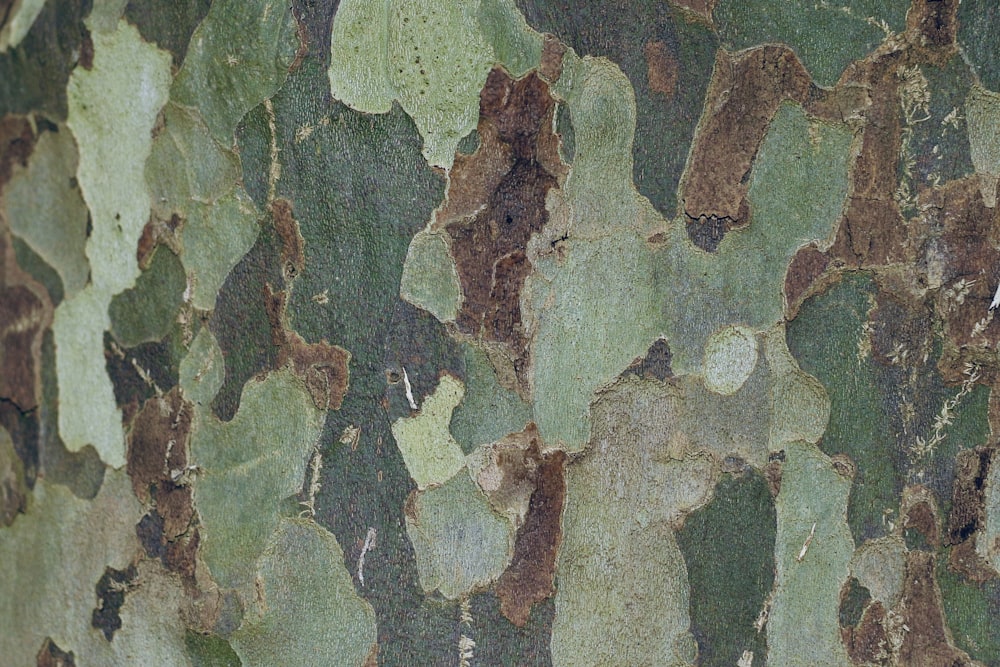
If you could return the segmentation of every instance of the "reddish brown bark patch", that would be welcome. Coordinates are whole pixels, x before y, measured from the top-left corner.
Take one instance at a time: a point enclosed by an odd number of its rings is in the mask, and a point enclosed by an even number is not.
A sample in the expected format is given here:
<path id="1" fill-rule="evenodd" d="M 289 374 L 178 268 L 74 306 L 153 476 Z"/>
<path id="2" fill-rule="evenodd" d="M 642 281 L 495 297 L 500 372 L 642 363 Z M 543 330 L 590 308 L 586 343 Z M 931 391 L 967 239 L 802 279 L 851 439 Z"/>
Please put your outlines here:
<path id="1" fill-rule="evenodd" d="M 792 259 L 785 276 L 784 287 L 784 293 L 786 308 L 786 313 L 789 319 L 793 319 L 803 301 L 813 293 L 812 289 L 829 265 L 830 261 L 828 256 L 817 249 L 813 243 L 798 250 Z"/>
<path id="2" fill-rule="evenodd" d="M 278 348 L 277 363 L 279 367 L 290 363 L 291 368 L 304 382 L 316 407 L 322 410 L 339 409 L 349 387 L 349 371 L 350 353 L 340 346 L 332 345 L 325 340 L 315 343 L 306 343 L 298 333 L 285 327 L 285 313 L 287 294 L 283 291 L 272 291 L 269 285 L 265 285 L 264 294 L 266 307 L 271 326 L 272 340 Z"/>
<path id="3" fill-rule="evenodd" d="M 304 240 L 300 232 L 299 225 L 293 216 L 292 203 L 286 199 L 279 198 L 270 203 L 271 214 L 276 231 L 281 241 L 281 248 L 280 257 L 283 275 L 286 280 L 292 280 L 301 272 L 305 265 L 304 252 Z"/>
<path id="4" fill-rule="evenodd" d="M 973 664 L 968 655 L 951 645 L 945 625 L 941 599 L 934 575 L 935 557 L 932 553 L 918 550 L 907 552 L 904 573 L 904 583 L 900 608 L 906 626 L 899 651 L 899 664 L 914 667 L 965 667 Z"/>
<path id="5" fill-rule="evenodd" d="M 0 118 L 0 192 L 10 178 L 16 164 L 26 168 L 28 158 L 33 151 L 36 139 L 32 126 L 26 117 L 14 115 L 8 115 Z"/>
<path id="6" fill-rule="evenodd" d="M 543 41 L 543 46 L 542 53 L 538 70 L 539 75 L 551 84 L 556 83 L 561 75 L 563 57 L 567 47 L 557 38 L 550 34 L 545 34 Z"/>
<path id="7" fill-rule="evenodd" d="M 956 49 L 957 22 L 956 18 L 960 0 L 913 0 L 910 10 L 907 15 L 907 24 L 908 38 L 915 51 L 926 59 L 942 64 L 953 55 Z"/>
<path id="8" fill-rule="evenodd" d="M 53 309 L 46 290 L 17 265 L 12 243 L 6 229 L 6 225 L 0 219 L 0 400 L 11 401 L 20 412 L 32 411 L 38 404 L 41 382 L 40 375 L 42 334 L 52 323 Z"/>
<path id="9" fill-rule="evenodd" d="M 647 65 L 647 79 L 651 90 L 662 94 L 668 99 L 673 98 L 679 74 L 679 63 L 663 41 L 657 40 L 646 43 L 643 50 Z"/>
<path id="10" fill-rule="evenodd" d="M 535 466 L 514 466 L 522 475 L 531 470 L 535 487 L 531 495 L 524 524 L 517 530 L 512 561 L 496 584 L 495 591 L 500 601 L 501 613 L 519 627 L 524 627 L 528 620 L 532 605 L 549 597 L 555 592 L 554 581 L 556 560 L 561 539 L 561 517 L 565 494 L 564 474 L 566 455 L 559 449 L 541 456 L 536 431 L 526 455 L 534 460 Z M 535 431 L 532 425 L 526 431 Z"/>
<path id="11" fill-rule="evenodd" d="M 162 244 L 171 249 L 178 256 L 182 256 L 182 249 L 179 238 L 179 231 L 182 227 L 184 220 L 174 213 L 166 222 L 153 215 L 144 227 L 138 243 L 136 255 L 139 266 L 144 270 L 148 268 L 154 251 L 158 245 Z"/>
<path id="12" fill-rule="evenodd" d="M 136 415 L 127 438 L 127 459 L 126 470 L 131 480 L 135 496 L 144 504 L 152 503 L 161 486 L 173 483 L 178 475 L 184 471 L 187 465 L 187 450 L 193 410 L 181 397 L 179 388 L 175 387 L 162 397 L 148 399 Z"/>
<path id="13" fill-rule="evenodd" d="M 861 114 L 865 121 L 860 152 L 852 167 L 850 189 L 847 205 L 830 254 L 851 268 L 873 267 L 904 260 L 906 227 L 898 205 L 893 197 L 898 185 L 897 167 L 901 145 L 902 123 L 897 74 L 903 55 L 898 51 L 869 61 L 863 61 L 849 72 L 847 85 L 859 84 L 869 89 L 871 103 Z"/>
<path id="14" fill-rule="evenodd" d="M 920 533 L 931 547 L 937 547 L 939 543 L 939 531 L 934 510 L 928 502 L 924 501 L 919 501 L 907 507 L 904 517 L 903 526 L 907 529 L 913 529 Z"/>
<path id="15" fill-rule="evenodd" d="M 62 650 L 52 639 L 47 637 L 43 643 L 36 657 L 36 667 L 75 667 L 75 658 L 73 651 L 67 652 Z"/>
<path id="16" fill-rule="evenodd" d="M 435 227 L 444 228 L 452 240 L 451 246 L 462 288 L 463 300 L 455 322 L 460 332 L 486 342 L 500 344 L 524 393 L 528 386 L 529 341 L 524 330 L 520 308 L 520 294 L 531 267 L 526 251 L 529 239 L 543 228 L 549 218 L 544 204 L 549 190 L 558 186 L 567 171 L 558 155 L 558 139 L 551 129 L 555 105 L 547 83 L 534 72 L 516 81 L 500 69 L 492 70 L 480 95 L 479 147 L 473 155 L 457 154 L 451 174 L 446 204 L 437 213 Z"/>
<path id="17" fill-rule="evenodd" d="M 749 210 L 746 199 L 750 169 L 772 118 L 783 100 L 806 101 L 813 87 L 808 73 L 791 50 L 786 47 L 769 45 L 753 49 L 737 57 L 719 49 L 705 105 L 706 115 L 701 122 L 682 184 L 684 210 L 690 219 L 689 226 L 708 220 L 725 220 L 730 227 L 746 223 Z"/>
<path id="18" fill-rule="evenodd" d="M 881 602 L 875 601 L 866 608 L 857 627 L 848 627 L 840 629 L 842 640 L 850 658 L 855 665 L 888 664 L 889 655 L 885 648 L 888 644 L 888 638 L 886 629 L 887 611 Z"/>
<path id="19" fill-rule="evenodd" d="M 989 308 L 1000 277 L 1000 254 L 995 247 L 1000 239 L 1000 207 L 988 208 L 983 204 L 976 176 L 963 178 L 927 192 L 920 199 L 930 233 L 940 233 L 940 242 L 925 243 L 924 261 L 927 265 L 941 267 L 938 311 L 945 320 L 945 335 L 955 346 L 974 345 L 995 346 L 1000 340 L 1000 323 Z"/>

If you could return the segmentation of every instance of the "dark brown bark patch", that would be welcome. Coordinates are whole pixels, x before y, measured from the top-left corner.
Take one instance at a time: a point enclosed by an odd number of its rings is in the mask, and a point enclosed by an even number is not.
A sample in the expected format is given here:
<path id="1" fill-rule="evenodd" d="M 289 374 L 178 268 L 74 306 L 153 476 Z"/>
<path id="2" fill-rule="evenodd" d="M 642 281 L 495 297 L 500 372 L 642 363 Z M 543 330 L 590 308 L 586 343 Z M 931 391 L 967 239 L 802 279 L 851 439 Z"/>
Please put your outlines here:
<path id="1" fill-rule="evenodd" d="M 520 628 L 526 625 L 533 605 L 549 597 L 555 592 L 554 581 L 556 560 L 561 539 L 561 517 L 565 494 L 564 474 L 566 454 L 559 449 L 543 455 L 539 452 L 537 434 L 526 454 L 536 462 L 533 474 L 535 487 L 532 493 L 524 523 L 517 531 L 513 556 L 510 564 L 498 581 L 495 588 L 503 615 Z M 522 472 L 531 469 L 522 465 Z"/>
<path id="2" fill-rule="evenodd" d="M 904 528 L 914 530 L 922 535 L 927 544 L 932 547 L 937 547 L 939 543 L 939 530 L 934 510 L 928 502 L 921 500 L 910 505 L 906 510 L 903 523 Z"/>
<path id="3" fill-rule="evenodd" d="M 75 658 L 73 651 L 67 652 L 62 650 L 52 639 L 47 637 L 44 642 L 36 657 L 36 667 L 75 667 Z"/>
<path id="4" fill-rule="evenodd" d="M 155 397 L 147 401 L 136 415 L 127 438 L 127 460 L 126 469 L 130 477 L 135 495 L 144 504 L 151 504 L 162 485 L 174 482 L 187 466 L 187 450 L 193 409 L 181 398 L 180 389 L 176 387 L 162 397 Z"/>
<path id="5" fill-rule="evenodd" d="M 866 608 L 859 623 L 856 627 L 849 626 L 841 629 L 842 640 L 850 658 L 854 665 L 888 664 L 889 654 L 886 650 L 888 639 L 886 629 L 887 613 L 885 608 L 881 602 L 875 601 Z"/>
<path id="6" fill-rule="evenodd" d="M 543 46 L 542 53 L 538 70 L 539 75 L 551 84 L 555 83 L 561 75 L 562 67 L 562 61 L 567 47 L 557 38 L 550 34 L 545 34 L 543 42 Z"/>
<path id="7" fill-rule="evenodd" d="M 745 201 L 749 173 L 755 156 L 763 140 L 770 122 L 783 100 L 789 99 L 804 102 L 812 89 L 811 78 L 792 50 L 782 46 L 768 45 L 756 48 L 735 57 L 720 49 L 717 55 L 712 81 L 709 87 L 705 108 L 711 111 L 702 119 L 682 185 L 684 209 L 693 224 L 712 219 L 732 221 L 731 226 L 745 224 L 749 210 Z"/>
<path id="8" fill-rule="evenodd" d="M 970 539 L 984 523 L 985 514 L 984 505 L 984 492 L 993 452 L 993 448 L 978 448 L 973 450 L 964 450 L 959 452 L 956 459 L 955 479 L 953 486 L 952 506 L 948 520 L 948 545 L 957 545 Z"/>
<path id="9" fill-rule="evenodd" d="M 542 230 L 549 217 L 544 204 L 549 190 L 557 186 L 567 172 L 558 155 L 558 139 L 551 129 L 555 104 L 547 83 L 534 72 L 516 81 L 500 69 L 492 70 L 480 95 L 479 148 L 471 155 L 457 154 L 450 180 L 446 203 L 439 211 L 434 224 L 448 232 L 464 297 L 456 321 L 459 330 L 484 342 L 501 344 L 523 391 L 527 391 L 529 346 L 520 311 L 520 292 L 532 266 L 525 251 L 530 237 Z"/>
<path id="10" fill-rule="evenodd" d="M 662 382 L 674 376 L 671 365 L 672 355 L 668 342 L 663 338 L 655 340 L 644 357 L 636 358 L 625 370 L 621 375 L 634 375 L 647 379 L 656 379 Z"/>
<path id="11" fill-rule="evenodd" d="M 897 74 L 903 56 L 896 52 L 860 64 L 849 73 L 846 85 L 858 84 L 869 89 L 871 104 L 861 113 L 865 121 L 860 152 L 852 167 L 850 193 L 845 212 L 830 254 L 851 268 L 873 267 L 904 260 L 906 229 L 898 204 L 893 197 L 898 185 L 897 165 L 900 156 L 902 123 Z"/>
<path id="12" fill-rule="evenodd" d="M 929 191 L 921 199 L 930 231 L 940 233 L 940 244 L 928 243 L 925 252 L 925 262 L 942 267 L 940 301 L 938 308 L 944 319 L 946 337 L 957 346 L 987 343 L 991 348 L 1000 342 L 1000 325 L 989 308 L 1000 278 L 1000 253 L 995 247 L 1000 238 L 1000 207 L 987 208 L 983 203 L 976 177 L 971 176 Z"/>
<path id="13" fill-rule="evenodd" d="M 124 603 L 127 592 L 136 579 L 137 573 L 135 566 L 131 565 L 124 570 L 117 570 L 108 566 L 96 586 L 97 604 L 92 613 L 91 626 L 102 631 L 107 641 L 111 641 L 115 632 L 122 627 L 122 620 L 119 614 L 121 608 Z"/>
<path id="14" fill-rule="evenodd" d="M 970 667 L 973 663 L 965 653 L 951 645 L 945 625 L 941 599 L 934 575 L 935 557 L 932 553 L 917 550 L 907 553 L 904 571 L 904 583 L 900 607 L 905 624 L 899 652 L 899 664 L 911 667 Z"/>
<path id="15" fill-rule="evenodd" d="M 960 0 L 913 0 L 910 10 L 907 15 L 907 25 L 910 41 L 916 52 L 926 59 L 941 63 L 945 61 L 954 53 L 956 48 L 957 22 L 956 18 Z"/>
<path id="16" fill-rule="evenodd" d="M 136 255 L 139 266 L 144 270 L 148 268 L 157 245 L 162 244 L 169 248 L 178 256 L 182 255 L 182 250 L 179 238 L 179 231 L 182 227 L 184 220 L 175 213 L 167 220 L 161 220 L 153 215 L 144 227 L 138 243 Z"/>
<path id="17" fill-rule="evenodd" d="M 647 43 L 643 50 L 647 65 L 647 78 L 650 89 L 655 92 L 663 94 L 668 100 L 674 96 L 679 73 L 679 63 L 663 41 L 655 40 Z"/>

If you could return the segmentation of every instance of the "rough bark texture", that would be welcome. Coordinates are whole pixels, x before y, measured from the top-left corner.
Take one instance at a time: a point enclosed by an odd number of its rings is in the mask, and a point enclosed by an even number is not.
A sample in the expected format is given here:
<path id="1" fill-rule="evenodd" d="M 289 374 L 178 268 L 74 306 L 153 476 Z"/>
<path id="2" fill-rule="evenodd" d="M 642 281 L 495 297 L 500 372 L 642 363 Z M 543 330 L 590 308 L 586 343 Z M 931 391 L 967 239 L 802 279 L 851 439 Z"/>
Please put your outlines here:
<path id="1" fill-rule="evenodd" d="M 0 663 L 7 665 L 484 665 L 919 666 L 1000 665 L 1000 421 L 997 301 L 1000 293 L 1000 63 L 995 4 L 982 0 L 847 1 L 844 7 L 776 0 L 469 0 L 182 0 L 178 1 L 0 0 Z"/>

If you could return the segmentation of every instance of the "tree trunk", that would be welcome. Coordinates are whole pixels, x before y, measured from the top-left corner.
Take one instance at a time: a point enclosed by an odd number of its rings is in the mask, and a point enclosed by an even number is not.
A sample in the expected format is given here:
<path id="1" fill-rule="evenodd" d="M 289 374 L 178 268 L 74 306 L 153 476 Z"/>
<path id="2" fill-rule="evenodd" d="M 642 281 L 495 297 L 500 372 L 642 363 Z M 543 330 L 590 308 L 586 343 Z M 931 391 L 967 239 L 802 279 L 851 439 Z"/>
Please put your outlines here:
<path id="1" fill-rule="evenodd" d="M 0 0 L 0 663 L 7 665 L 803 665 L 1000 665 L 1000 465 L 996 454 L 1000 271 L 1000 52 L 997 4 L 984 0 L 825 4 L 756 0 L 589 1 L 521 0 L 177 0 Z"/>

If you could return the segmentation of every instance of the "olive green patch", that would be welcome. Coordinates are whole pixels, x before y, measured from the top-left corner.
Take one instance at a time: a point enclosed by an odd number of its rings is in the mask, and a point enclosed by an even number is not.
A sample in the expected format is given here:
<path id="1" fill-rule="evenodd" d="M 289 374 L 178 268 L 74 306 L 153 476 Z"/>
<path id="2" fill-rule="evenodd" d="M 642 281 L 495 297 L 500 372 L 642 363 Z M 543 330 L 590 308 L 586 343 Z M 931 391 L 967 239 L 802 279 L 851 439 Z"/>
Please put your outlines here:
<path id="1" fill-rule="evenodd" d="M 262 587 L 260 600 L 248 612 L 241 626 L 231 637 L 231 646 L 247 665 L 363 665 L 376 640 L 375 616 L 371 606 L 356 594 L 352 578 L 343 564 L 344 554 L 333 535 L 309 519 L 283 519 L 261 554 L 256 575 Z"/>
<path id="2" fill-rule="evenodd" d="M 44 132 L 39 136 L 26 168 L 14 170 L 10 179 L 3 189 L 3 197 L 0 203 L 12 233 L 21 239 L 50 266 L 58 273 L 65 296 L 71 296 L 83 288 L 88 280 L 90 269 L 85 251 L 89 212 L 78 188 L 74 186 L 77 170 L 77 149 L 72 134 L 63 126 L 62 131 Z"/>
<path id="3" fill-rule="evenodd" d="M 415 236 L 410 244 L 404 264 L 400 288 L 401 298 L 429 312 L 442 322 L 454 321 L 462 298 L 460 285 L 454 261 L 450 254 L 445 235 L 423 231 Z"/>
<path id="4" fill-rule="evenodd" d="M 1000 50 L 1000 35 L 994 27 L 1000 22 L 1000 7 L 989 0 L 963 0 L 959 6 L 957 16 L 958 29 L 957 40 L 983 85 L 990 90 L 1000 91 L 1000 60 L 996 55 Z"/>
<path id="5" fill-rule="evenodd" d="M 479 446 L 497 441 L 506 435 L 520 431 L 532 418 L 531 405 L 525 402 L 514 392 L 501 386 L 493 368 L 484 352 L 472 345 L 464 345 L 466 378 L 466 391 L 461 403 L 453 410 L 450 430 L 465 454 L 469 454 Z"/>
<path id="6" fill-rule="evenodd" d="M 297 492 L 302 486 L 310 453 L 319 436 L 325 414 L 316 409 L 308 393 L 290 371 L 279 371 L 248 383 L 244 387 L 239 409 L 230 422 L 220 422 L 205 408 L 198 410 L 191 438 L 191 460 L 205 471 L 195 483 L 195 499 L 204 529 L 200 551 L 214 579 L 221 587 L 242 589 L 252 583 L 255 559 L 262 551 L 269 536 L 278 526 L 280 500 Z"/>
<path id="7" fill-rule="evenodd" d="M 12 0 L 6 11 L 5 20 L 0 29 L 0 54 L 18 45 L 28 32 L 44 6 L 46 0 Z"/>
<path id="8" fill-rule="evenodd" d="M 442 375 L 435 393 L 427 396 L 416 415 L 398 420 L 392 424 L 392 433 L 412 478 L 421 490 L 433 485 L 444 484 L 465 466 L 463 451 L 448 430 L 454 408 L 461 402 L 465 390 L 461 382 L 448 375 Z"/>
<path id="9" fill-rule="evenodd" d="M 185 644 L 187 651 L 187 655 L 193 667 L 242 667 L 242 662 L 227 640 L 213 635 L 202 635 L 189 630 L 185 635 Z"/>
<path id="10" fill-rule="evenodd" d="M 192 341 L 188 354 L 181 360 L 179 368 L 179 384 L 184 393 L 185 398 L 198 406 L 209 406 L 222 385 L 225 375 L 225 362 L 222 351 L 208 326 L 202 328 Z"/>
<path id="11" fill-rule="evenodd" d="M 421 587 L 428 593 L 439 591 L 446 599 L 456 599 L 488 585 L 500 577 L 510 560 L 514 533 L 512 524 L 494 512 L 486 497 L 466 472 L 462 471 L 441 486 L 418 492 L 413 502 L 412 516 L 407 514 L 406 529 L 415 553 Z"/>
<path id="12" fill-rule="evenodd" d="M 183 65 L 171 88 L 171 99 L 179 104 L 198 108 L 213 136 L 224 146 L 232 145 L 235 128 L 246 113 L 274 94 L 284 81 L 299 46 L 296 34 L 296 24 L 288 3 L 271 0 L 220 0 L 212 3 L 208 13 L 193 34 Z"/>
<path id="13" fill-rule="evenodd" d="M 774 576 L 774 552 L 776 529 L 776 514 L 766 481 L 758 472 L 740 476 L 723 476 L 716 487 L 714 498 L 704 507 L 694 511 L 686 517 L 682 529 L 677 532 L 678 545 L 685 557 L 691 591 L 690 608 L 692 632 L 698 642 L 699 665 L 706 667 L 732 667 L 747 650 L 760 657 L 766 656 L 766 637 L 756 631 L 754 624 L 772 587 Z"/>
<path id="14" fill-rule="evenodd" d="M 1000 94 L 975 85 L 970 90 L 965 109 L 972 163 L 975 167 L 980 179 L 980 187 L 985 205 L 991 208 L 997 205 L 997 184 L 1000 179 Z"/>
<path id="15" fill-rule="evenodd" d="M 725 47 L 732 50 L 738 50 L 761 44 L 778 42 L 787 44 L 793 48 L 819 86 L 832 87 L 849 63 L 862 58 L 877 47 L 887 36 L 885 31 L 902 32 L 909 3 L 904 0 L 879 1 L 875 0 L 849 0 L 836 4 L 792 3 L 770 0 L 722 0 L 714 7 L 713 18 Z"/>
<path id="16" fill-rule="evenodd" d="M 184 270 L 179 258 L 166 248 L 159 248 L 154 253 L 150 266 L 137 279 L 134 287 L 121 292 L 112 299 L 108 309 L 112 333 L 121 345 L 132 348 L 141 343 L 159 341 L 167 334 L 173 323 L 182 302 L 186 281 Z"/>

